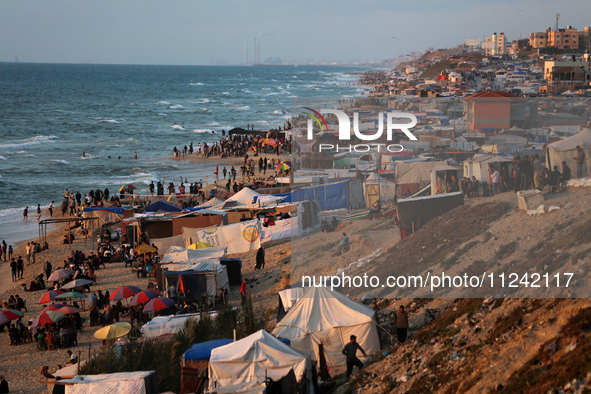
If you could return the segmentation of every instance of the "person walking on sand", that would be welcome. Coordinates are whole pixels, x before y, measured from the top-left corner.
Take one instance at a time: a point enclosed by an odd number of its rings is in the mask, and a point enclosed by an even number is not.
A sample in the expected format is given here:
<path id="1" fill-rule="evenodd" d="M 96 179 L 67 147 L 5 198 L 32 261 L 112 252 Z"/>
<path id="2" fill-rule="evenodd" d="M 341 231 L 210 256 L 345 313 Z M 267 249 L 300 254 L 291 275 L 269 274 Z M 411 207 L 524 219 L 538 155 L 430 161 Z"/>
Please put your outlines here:
<path id="1" fill-rule="evenodd" d="M 6 261 L 7 261 L 7 244 L 4 239 L 2 242 L 2 250 L 3 260 Z M 10 245 L 10 251 L 12 251 L 12 247 Z M 12 257 L 11 255 L 8 257 Z"/>
<path id="2" fill-rule="evenodd" d="M 14 282 L 18 280 L 17 269 L 18 268 L 17 263 L 14 258 L 12 258 L 10 264 L 11 271 L 12 277 L 12 281 Z"/>
<path id="3" fill-rule="evenodd" d="M 51 218 L 53 215 L 53 211 L 54 201 L 51 201 L 50 206 L 49 204 L 48 210 Z"/>
<path id="4" fill-rule="evenodd" d="M 255 270 L 260 269 L 264 269 L 265 263 L 265 250 L 262 246 L 257 250 L 256 261 Z"/>
<path id="5" fill-rule="evenodd" d="M 246 299 L 246 290 L 247 278 L 244 278 L 241 284 L 240 289 L 240 293 L 242 302 L 244 302 Z"/>
<path id="6" fill-rule="evenodd" d="M 30 242 L 26 244 L 25 250 L 27 258 L 27 265 L 30 265 L 31 253 L 31 246 Z"/>
<path id="7" fill-rule="evenodd" d="M 356 341 L 356 336 L 351 334 L 350 338 L 350 342 L 342 349 L 342 354 L 346 356 L 346 369 L 347 367 L 346 376 L 348 378 L 351 376 L 354 366 L 357 366 L 359 370 L 363 369 L 363 364 L 356 355 L 358 349 L 362 352 L 364 356 L 367 356 L 366 352 L 363 349 Z"/>
<path id="8" fill-rule="evenodd" d="M 16 262 L 17 266 L 17 276 L 21 279 L 23 278 L 24 270 L 24 262 L 21 257 L 20 255 Z"/>
<path id="9" fill-rule="evenodd" d="M 42 214 L 41 213 L 41 209 L 40 204 L 38 204 L 37 211 L 37 221 L 41 221 L 40 220 Z"/>
<path id="10" fill-rule="evenodd" d="M 23 212 L 23 221 L 27 221 L 28 219 L 28 207 L 27 205 Z"/>

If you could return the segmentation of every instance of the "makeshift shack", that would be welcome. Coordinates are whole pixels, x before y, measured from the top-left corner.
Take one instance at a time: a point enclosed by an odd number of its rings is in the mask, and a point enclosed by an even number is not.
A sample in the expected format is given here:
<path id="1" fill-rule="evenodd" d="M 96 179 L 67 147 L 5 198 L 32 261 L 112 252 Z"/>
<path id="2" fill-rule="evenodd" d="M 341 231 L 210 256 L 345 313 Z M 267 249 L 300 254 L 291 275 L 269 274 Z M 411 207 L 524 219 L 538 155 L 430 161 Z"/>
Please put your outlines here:
<path id="1" fill-rule="evenodd" d="M 496 167 L 501 173 L 506 167 L 509 174 L 510 173 L 509 169 L 513 162 L 513 159 L 509 156 L 479 154 L 463 162 L 463 176 L 470 178 L 473 176 L 482 184 L 489 184 L 489 168 Z"/>
<path id="2" fill-rule="evenodd" d="M 398 200 L 398 215 L 399 227 L 407 232 L 413 232 L 432 219 L 441 215 L 459 206 L 463 205 L 464 201 L 462 192 L 455 192 L 453 193 L 441 194 L 421 197 L 407 198 Z"/>
<path id="3" fill-rule="evenodd" d="M 242 277 L 241 273 L 242 263 L 240 259 L 225 259 L 223 258 L 218 262 L 222 265 L 226 266 L 229 283 L 230 286 L 240 286 L 242 282 Z"/>
<path id="4" fill-rule="evenodd" d="M 218 339 L 194 345 L 184 353 L 181 359 L 181 394 L 188 393 L 202 393 L 207 389 L 208 381 L 208 368 L 212 350 L 221 346 L 227 345 L 233 342 L 231 339 Z"/>
<path id="5" fill-rule="evenodd" d="M 185 289 L 184 296 L 193 301 L 201 301 L 204 294 L 208 295 L 210 299 L 218 295 L 221 289 L 229 290 L 229 283 L 226 266 L 209 262 L 200 262 L 194 263 L 188 261 L 181 264 L 172 264 L 165 266 L 163 273 L 167 290 L 171 285 L 179 283 L 179 278 L 181 275 Z"/>
<path id="6" fill-rule="evenodd" d="M 562 161 L 566 161 L 571 170 L 573 178 L 577 178 L 577 166 L 574 157 L 578 156 L 576 149 L 576 146 L 580 146 L 585 154 L 585 162 L 583 166 L 583 172 L 582 177 L 586 178 L 591 176 L 591 128 L 585 128 L 578 133 L 574 135 L 546 145 L 546 162 L 549 168 L 556 166 L 562 171 Z"/>
<path id="7" fill-rule="evenodd" d="M 446 164 L 434 167 L 431 171 L 431 195 L 454 192 L 459 190 L 459 179 L 461 168 L 448 165 Z"/>

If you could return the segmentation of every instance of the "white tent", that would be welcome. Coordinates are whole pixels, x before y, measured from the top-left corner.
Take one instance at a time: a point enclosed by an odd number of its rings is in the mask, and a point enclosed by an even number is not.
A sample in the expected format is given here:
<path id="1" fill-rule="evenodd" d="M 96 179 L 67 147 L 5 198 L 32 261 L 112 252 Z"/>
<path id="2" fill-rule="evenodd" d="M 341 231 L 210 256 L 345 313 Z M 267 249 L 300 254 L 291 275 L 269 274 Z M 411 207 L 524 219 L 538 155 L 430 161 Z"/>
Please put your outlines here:
<path id="1" fill-rule="evenodd" d="M 199 206 L 200 208 L 207 207 L 209 208 L 223 205 L 224 201 L 215 197 L 214 197 L 200 205 Z"/>
<path id="2" fill-rule="evenodd" d="M 561 162 L 565 161 L 571 170 L 573 177 L 577 177 L 577 167 L 574 159 L 577 155 L 576 146 L 580 146 L 585 154 L 585 162 L 583 166 L 583 177 L 591 177 L 591 128 L 585 128 L 578 133 L 572 136 L 552 143 L 547 145 L 547 161 L 546 161 L 550 169 L 557 165 L 560 170 L 562 169 Z"/>
<path id="3" fill-rule="evenodd" d="M 225 257 L 227 247 L 212 247 L 200 249 L 189 249 L 178 246 L 172 246 L 167 250 L 160 263 L 175 263 L 192 261 L 193 262 L 219 259 Z"/>
<path id="4" fill-rule="evenodd" d="M 492 155 L 485 155 L 479 154 L 465 161 L 464 160 L 463 176 L 470 178 L 473 176 L 479 181 L 489 183 L 488 174 L 489 165 L 494 164 L 498 167 L 501 163 L 508 162 L 508 163 L 513 162 L 511 158 L 506 156 Z"/>
<path id="5" fill-rule="evenodd" d="M 154 371 L 139 371 L 135 372 L 127 372 L 107 374 L 76 376 L 70 379 L 63 379 L 58 382 L 65 384 L 65 394 L 83 394 L 102 393 L 106 394 L 115 393 L 124 393 L 145 394 L 158 393 L 157 383 Z"/>
<path id="6" fill-rule="evenodd" d="M 269 377 L 274 380 L 278 380 L 288 374 L 292 368 L 298 381 L 304 376 L 311 377 L 311 363 L 310 358 L 301 354 L 265 331 L 262 330 L 238 341 L 212 350 L 209 365 L 209 375 L 210 389 L 213 390 L 217 387 L 224 387 L 232 385 L 242 385 L 255 382 L 261 384 Z"/>
<path id="7" fill-rule="evenodd" d="M 184 327 L 187 320 L 192 319 L 198 322 L 202 313 L 195 313 L 193 314 L 187 314 L 163 316 L 157 316 L 147 323 L 142 326 L 140 330 L 144 337 L 151 338 L 157 337 L 168 334 L 173 334 L 180 330 Z M 205 313 L 212 319 L 217 316 L 217 312 L 213 312 L 211 313 Z"/>
<path id="8" fill-rule="evenodd" d="M 277 326 L 273 333 L 276 337 L 290 338 L 292 347 L 306 353 L 311 354 L 314 359 L 318 360 L 318 345 L 323 343 L 327 363 L 332 366 L 345 364 L 345 357 L 341 352 L 343 348 L 350 340 L 350 335 L 355 335 L 358 342 L 368 355 L 381 350 L 376 326 L 373 320 L 373 310 L 339 293 L 323 288 L 312 287 L 307 290 L 302 298 L 290 310 Z"/>
<path id="9" fill-rule="evenodd" d="M 254 198 L 260 196 L 260 194 L 247 187 L 246 187 L 241 190 L 226 200 L 226 202 L 229 201 L 233 201 L 243 205 L 250 205 L 254 203 Z"/>

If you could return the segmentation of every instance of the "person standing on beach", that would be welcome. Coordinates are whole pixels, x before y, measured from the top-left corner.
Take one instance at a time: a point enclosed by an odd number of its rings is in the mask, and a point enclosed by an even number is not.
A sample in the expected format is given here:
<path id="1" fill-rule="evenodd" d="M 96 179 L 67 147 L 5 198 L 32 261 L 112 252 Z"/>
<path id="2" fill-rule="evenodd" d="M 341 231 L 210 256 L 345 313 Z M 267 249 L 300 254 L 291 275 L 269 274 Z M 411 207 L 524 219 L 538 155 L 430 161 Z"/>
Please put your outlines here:
<path id="1" fill-rule="evenodd" d="M 17 268 L 17 276 L 21 279 L 23 278 L 24 270 L 24 262 L 21 257 L 22 256 L 19 256 L 16 262 Z"/>
<path id="2" fill-rule="evenodd" d="M 2 248 L 3 260 L 6 261 L 7 261 L 7 245 L 4 239 L 2 242 Z M 10 255 L 9 257 L 11 257 Z"/>
<path id="3" fill-rule="evenodd" d="M 23 214 L 23 221 L 27 221 L 28 219 L 28 206 L 24 209 Z"/>
<path id="4" fill-rule="evenodd" d="M 41 213 L 41 209 L 40 204 L 38 204 L 37 211 L 37 221 L 41 221 L 40 220 L 42 214 Z"/>
<path id="5" fill-rule="evenodd" d="M 5 378 L 4 375 L 0 375 L 0 394 L 9 393 L 9 387 L 8 383 Z"/>
<path id="6" fill-rule="evenodd" d="M 10 264 L 11 271 L 12 275 L 12 281 L 14 282 L 18 280 L 17 275 L 17 267 L 18 267 L 17 263 L 14 258 L 12 258 Z"/>
<path id="7" fill-rule="evenodd" d="M 31 251 L 31 246 L 30 242 L 27 244 L 25 248 L 27 259 L 27 265 L 30 265 Z"/>
<path id="8" fill-rule="evenodd" d="M 51 201 L 50 206 L 49 204 L 48 210 L 51 218 L 53 215 L 53 211 L 54 201 Z"/>
<path id="9" fill-rule="evenodd" d="M 583 166 L 585 162 L 585 154 L 583 150 L 582 150 L 580 146 L 576 146 L 577 156 L 574 158 L 577 165 L 577 178 L 582 178 L 583 176 Z"/>
<path id="10" fill-rule="evenodd" d="M 12 245 L 9 245 L 8 248 L 8 258 L 12 258 L 13 254 L 13 250 Z M 6 257 L 5 260 L 6 262 Z"/>
<path id="11" fill-rule="evenodd" d="M 46 277 L 47 278 L 49 278 L 51 274 L 52 270 L 52 264 L 48 261 L 47 260 L 44 264 L 44 269 Z"/>
<path id="12" fill-rule="evenodd" d="M 243 303 L 246 299 L 246 290 L 247 278 L 244 278 L 241 284 L 240 289 L 241 299 Z"/>

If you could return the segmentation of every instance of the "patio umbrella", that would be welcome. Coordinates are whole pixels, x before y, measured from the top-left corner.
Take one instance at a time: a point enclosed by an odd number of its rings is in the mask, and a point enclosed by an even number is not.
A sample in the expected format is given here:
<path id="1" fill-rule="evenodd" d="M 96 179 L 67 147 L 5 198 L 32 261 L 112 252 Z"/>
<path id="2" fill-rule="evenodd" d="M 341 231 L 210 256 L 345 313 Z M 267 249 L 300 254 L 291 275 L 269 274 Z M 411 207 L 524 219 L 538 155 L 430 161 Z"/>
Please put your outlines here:
<path id="1" fill-rule="evenodd" d="M 134 185 L 130 184 L 124 184 L 124 185 L 120 187 L 119 192 L 126 191 L 134 190 L 137 188 Z"/>
<path id="2" fill-rule="evenodd" d="M 59 281 L 72 275 L 74 272 L 70 270 L 66 269 L 59 269 L 55 271 L 54 271 L 47 280 L 48 281 Z"/>
<path id="3" fill-rule="evenodd" d="M 129 303 L 130 306 L 132 306 L 144 303 L 149 301 L 154 298 L 158 297 L 160 294 L 159 292 L 151 290 L 143 290 L 138 293 L 133 297 Z"/>
<path id="4" fill-rule="evenodd" d="M 60 290 L 51 290 L 42 295 L 38 303 L 43 304 L 48 303 L 54 300 L 55 300 L 56 296 L 57 296 L 64 293 L 64 291 Z"/>
<path id="5" fill-rule="evenodd" d="M 63 307 L 68 306 L 65 304 L 53 304 L 48 306 L 47 306 L 41 311 L 43 312 L 52 311 L 56 311 Z"/>
<path id="6" fill-rule="evenodd" d="M 144 313 L 147 313 L 165 309 L 175 304 L 175 303 L 172 299 L 164 297 L 159 297 L 151 300 L 147 303 L 143 310 Z"/>
<path id="7" fill-rule="evenodd" d="M 93 281 L 92 280 L 84 279 L 77 279 L 70 282 L 61 287 L 64 289 L 72 289 L 83 286 L 89 284 L 93 283 Z"/>
<path id="8" fill-rule="evenodd" d="M 87 295 L 81 293 L 75 292 L 67 292 L 56 296 L 56 299 L 63 299 L 82 298 L 87 298 Z"/>
<path id="9" fill-rule="evenodd" d="M 5 310 L 0 310 L 0 325 L 2 325 L 13 320 L 15 320 L 23 316 L 23 314 L 21 311 L 10 309 L 3 309 Z"/>
<path id="10" fill-rule="evenodd" d="M 118 288 L 117 288 L 109 297 L 111 301 L 116 301 L 127 298 L 132 297 L 141 291 L 140 289 L 134 286 L 122 286 Z"/>
<path id="11" fill-rule="evenodd" d="M 208 243 L 200 241 L 190 245 L 187 249 L 202 249 L 212 247 L 212 245 Z"/>
<path id="12" fill-rule="evenodd" d="M 55 311 L 46 311 L 37 316 L 32 322 L 31 329 L 34 329 L 40 326 L 47 324 L 57 323 L 67 316 L 62 313 Z"/>
<path id="13" fill-rule="evenodd" d="M 77 308 L 73 306 L 65 305 L 57 310 L 57 312 L 62 313 L 66 315 L 69 314 L 73 314 L 83 312 L 83 310 L 79 308 Z"/>
<path id="14" fill-rule="evenodd" d="M 291 162 L 287 161 L 285 161 L 280 163 L 279 163 L 276 169 L 280 171 L 285 171 L 290 169 L 291 167 Z"/>
<path id="15" fill-rule="evenodd" d="M 158 251 L 158 249 L 147 244 L 146 243 L 142 243 L 134 249 L 134 253 L 138 254 L 136 255 L 141 255 L 147 253 L 154 253 Z"/>
<path id="16" fill-rule="evenodd" d="M 94 333 L 94 337 L 101 340 L 108 339 L 113 339 L 121 337 L 125 335 L 130 332 L 131 328 L 130 323 L 124 322 L 118 322 L 111 325 L 102 328 L 98 330 Z"/>

